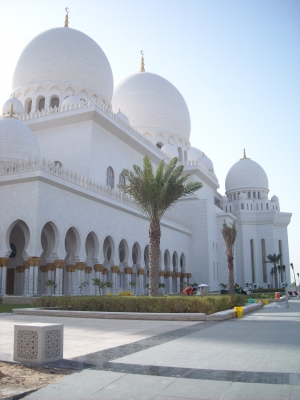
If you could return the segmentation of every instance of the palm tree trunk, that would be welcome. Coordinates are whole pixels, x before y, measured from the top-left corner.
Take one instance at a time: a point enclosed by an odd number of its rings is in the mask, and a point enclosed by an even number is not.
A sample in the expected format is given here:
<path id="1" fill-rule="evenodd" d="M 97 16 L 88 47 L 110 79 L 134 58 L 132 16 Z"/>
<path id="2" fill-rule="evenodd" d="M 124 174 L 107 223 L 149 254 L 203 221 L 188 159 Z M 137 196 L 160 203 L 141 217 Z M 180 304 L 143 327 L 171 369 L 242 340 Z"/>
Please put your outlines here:
<path id="1" fill-rule="evenodd" d="M 149 229 L 149 296 L 159 296 L 159 269 L 160 247 L 160 240 L 161 236 L 160 223 L 158 222 L 151 222 Z"/>
<path id="2" fill-rule="evenodd" d="M 234 280 L 233 267 L 233 255 L 231 251 L 227 256 L 228 268 L 228 293 L 231 294 L 235 294 Z"/>
<path id="3" fill-rule="evenodd" d="M 274 269 L 275 283 L 275 288 L 278 288 L 278 276 L 277 267 L 275 263 L 274 265 Z"/>

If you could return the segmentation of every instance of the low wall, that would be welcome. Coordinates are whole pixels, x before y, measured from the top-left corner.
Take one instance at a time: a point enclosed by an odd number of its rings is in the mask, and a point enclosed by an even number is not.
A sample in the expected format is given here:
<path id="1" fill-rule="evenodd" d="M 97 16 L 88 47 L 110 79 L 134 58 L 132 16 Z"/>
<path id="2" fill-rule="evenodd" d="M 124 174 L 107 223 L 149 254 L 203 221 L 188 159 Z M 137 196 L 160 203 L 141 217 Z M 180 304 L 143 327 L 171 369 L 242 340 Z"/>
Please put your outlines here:
<path id="1" fill-rule="evenodd" d="M 34 297 L 15 296 L 3 296 L 2 301 L 3 299 L 3 304 L 8 304 L 29 305 L 33 304 L 36 300 L 38 298 Z"/>

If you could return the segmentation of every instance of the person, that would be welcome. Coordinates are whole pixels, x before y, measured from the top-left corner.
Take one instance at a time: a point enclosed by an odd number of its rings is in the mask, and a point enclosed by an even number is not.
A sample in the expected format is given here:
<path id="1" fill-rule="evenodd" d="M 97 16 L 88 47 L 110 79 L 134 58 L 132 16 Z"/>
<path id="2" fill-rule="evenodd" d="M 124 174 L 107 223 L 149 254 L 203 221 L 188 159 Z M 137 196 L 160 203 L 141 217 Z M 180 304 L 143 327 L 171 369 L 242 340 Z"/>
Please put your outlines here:
<path id="1" fill-rule="evenodd" d="M 183 290 L 183 294 L 186 295 L 193 295 L 194 292 L 197 291 L 198 287 L 197 286 L 191 287 L 193 286 L 188 286 Z"/>

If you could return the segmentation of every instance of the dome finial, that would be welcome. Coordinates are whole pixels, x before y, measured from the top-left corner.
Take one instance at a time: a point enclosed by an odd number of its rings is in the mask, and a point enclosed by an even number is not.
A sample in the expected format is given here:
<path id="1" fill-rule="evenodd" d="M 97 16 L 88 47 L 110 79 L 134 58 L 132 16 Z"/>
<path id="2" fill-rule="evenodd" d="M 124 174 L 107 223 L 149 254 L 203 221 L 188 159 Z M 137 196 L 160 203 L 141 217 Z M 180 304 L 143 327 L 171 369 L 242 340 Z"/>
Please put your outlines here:
<path id="1" fill-rule="evenodd" d="M 13 118 L 14 111 L 13 108 L 13 103 L 12 101 L 10 108 L 9 117 L 12 118 Z"/>
<path id="2" fill-rule="evenodd" d="M 141 72 L 145 72 L 145 68 L 143 67 L 145 67 L 144 60 L 144 56 L 143 58 L 144 53 L 142 49 L 140 52 L 142 56 L 141 60 L 140 71 Z"/>
<path id="3" fill-rule="evenodd" d="M 246 155 L 246 151 L 244 147 L 243 154 L 243 158 L 241 160 L 245 159 L 249 159 Z"/>
<path id="4" fill-rule="evenodd" d="M 65 10 L 66 11 L 65 22 L 64 27 L 68 27 L 69 23 L 69 20 L 68 15 L 70 11 L 68 7 L 66 7 Z"/>

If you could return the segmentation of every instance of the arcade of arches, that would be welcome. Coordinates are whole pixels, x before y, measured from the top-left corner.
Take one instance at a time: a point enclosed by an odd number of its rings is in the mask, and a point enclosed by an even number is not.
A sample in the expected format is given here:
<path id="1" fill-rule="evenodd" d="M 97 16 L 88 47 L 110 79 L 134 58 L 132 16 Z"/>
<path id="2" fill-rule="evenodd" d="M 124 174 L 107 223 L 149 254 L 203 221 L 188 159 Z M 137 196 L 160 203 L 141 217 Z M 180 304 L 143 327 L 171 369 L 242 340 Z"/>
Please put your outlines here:
<path id="1" fill-rule="evenodd" d="M 104 281 L 110 281 L 114 284 L 112 290 L 115 295 L 120 291 L 131 291 L 135 294 L 146 294 L 149 274 L 149 265 L 148 244 L 143 250 L 137 241 L 131 247 L 125 238 L 116 244 L 112 237 L 108 235 L 101 243 L 94 231 L 90 232 L 86 237 L 84 242 L 83 238 L 75 227 L 69 228 L 65 235 L 64 242 L 64 257 L 58 257 L 58 249 L 61 244 L 57 227 L 52 221 L 45 224 L 40 235 L 41 253 L 37 256 L 30 256 L 30 230 L 24 221 L 18 220 L 10 226 L 7 232 L 6 239 L 7 244 L 10 248 L 5 256 L 0 258 L 0 295 L 10 295 L 29 296 L 54 294 L 59 295 L 66 295 L 99 294 L 98 290 L 93 284 L 92 278 L 98 278 Z M 167 248 L 160 257 L 160 282 L 165 285 L 164 292 L 169 294 L 181 292 L 184 279 L 187 283 L 192 274 L 186 272 L 186 262 L 184 253 L 170 252 Z M 55 290 L 45 284 L 50 280 L 55 282 Z M 85 253 L 82 252 L 81 246 L 85 246 Z M 83 285 L 84 281 L 89 283 Z"/>

